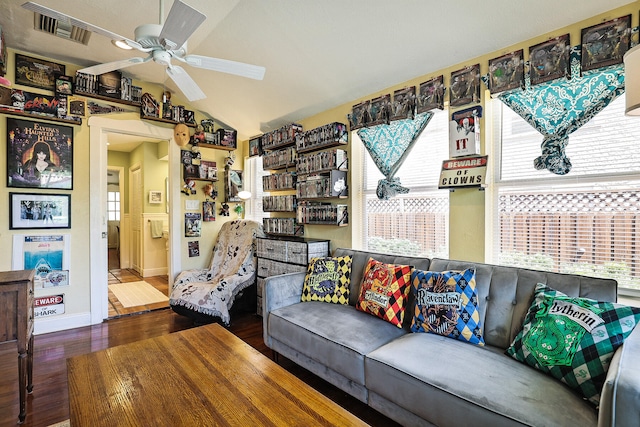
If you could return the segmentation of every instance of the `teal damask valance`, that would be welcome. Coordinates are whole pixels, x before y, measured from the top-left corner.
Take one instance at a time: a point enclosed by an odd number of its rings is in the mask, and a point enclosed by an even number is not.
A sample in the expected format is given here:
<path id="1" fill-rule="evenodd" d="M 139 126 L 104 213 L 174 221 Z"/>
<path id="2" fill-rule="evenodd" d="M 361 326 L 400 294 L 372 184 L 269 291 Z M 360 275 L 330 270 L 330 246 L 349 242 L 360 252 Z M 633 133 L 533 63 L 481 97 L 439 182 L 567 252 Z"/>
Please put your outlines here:
<path id="1" fill-rule="evenodd" d="M 624 65 L 620 64 L 595 70 L 580 73 L 580 50 L 573 48 L 571 55 L 571 79 L 562 78 L 530 87 L 527 75 L 525 79 L 525 90 L 517 89 L 497 95 L 499 99 L 530 124 L 543 135 L 542 155 L 534 160 L 534 167 L 539 170 L 546 169 L 555 174 L 562 175 L 569 173 L 572 165 L 565 152 L 570 134 L 578 129 L 602 110 L 612 101 L 624 92 Z"/>
<path id="2" fill-rule="evenodd" d="M 388 124 L 384 124 L 358 129 L 357 133 L 378 168 L 385 178 L 378 182 L 376 194 L 379 199 L 387 200 L 399 193 L 407 193 L 410 189 L 402 187 L 399 178 L 394 176 L 410 152 L 422 132 L 426 127 L 433 115 L 432 111 L 416 115 L 414 119 L 405 119 L 392 121 Z"/>

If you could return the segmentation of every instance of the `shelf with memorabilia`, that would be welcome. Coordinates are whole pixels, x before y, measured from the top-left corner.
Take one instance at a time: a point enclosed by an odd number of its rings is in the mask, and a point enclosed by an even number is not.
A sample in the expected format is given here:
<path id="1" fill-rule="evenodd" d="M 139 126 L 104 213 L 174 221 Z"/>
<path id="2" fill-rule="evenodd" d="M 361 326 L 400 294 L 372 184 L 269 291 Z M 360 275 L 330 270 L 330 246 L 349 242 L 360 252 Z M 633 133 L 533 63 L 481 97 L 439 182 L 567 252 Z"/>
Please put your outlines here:
<path id="1" fill-rule="evenodd" d="M 297 137 L 303 130 L 302 126 L 298 124 L 293 123 L 284 126 L 278 129 L 264 134 L 260 137 L 262 150 L 267 152 L 291 146 L 295 146 Z"/>
<path id="2" fill-rule="evenodd" d="M 282 170 L 296 167 L 297 153 L 295 147 L 289 147 L 277 150 L 266 153 L 263 156 L 263 170 Z"/>
<path id="3" fill-rule="evenodd" d="M 332 170 L 318 174 L 304 175 L 299 177 L 296 186 L 296 195 L 299 200 L 304 199 L 317 199 L 340 198 L 344 198 L 348 197 L 347 179 L 347 171 Z"/>
<path id="4" fill-rule="evenodd" d="M 76 72 L 73 94 L 76 96 L 82 96 L 105 101 L 137 107 L 141 107 L 141 88 L 137 86 L 133 86 L 131 78 L 125 77 L 118 70 L 100 75 L 93 75 Z"/>
<path id="5" fill-rule="evenodd" d="M 285 171 L 285 172 L 270 174 L 272 175 L 266 175 L 262 177 L 263 191 L 268 192 L 276 191 L 295 190 L 296 188 L 297 174 L 292 171 Z"/>
<path id="6" fill-rule="evenodd" d="M 263 204 L 263 212 L 295 212 L 297 204 L 297 199 L 295 195 L 280 195 L 276 196 L 263 196 L 262 200 Z"/>
<path id="7" fill-rule="evenodd" d="M 344 226 L 348 225 L 348 206 L 328 203 L 322 203 L 300 202 L 297 208 L 297 215 L 296 219 L 299 224 L 320 225 Z"/>
<path id="8" fill-rule="evenodd" d="M 320 150 L 348 144 L 348 133 L 346 124 L 335 122 L 307 131 L 301 132 L 296 135 L 296 148 L 298 153 L 302 153 Z"/>
<path id="9" fill-rule="evenodd" d="M 82 118 L 71 116 L 67 115 L 66 95 L 63 102 L 54 95 L 49 95 L 34 93 L 20 89 L 16 89 L 0 86 L 0 113 L 9 115 L 18 116 L 69 124 L 78 125 L 82 124 Z"/>
<path id="10" fill-rule="evenodd" d="M 289 236 L 304 236 L 304 225 L 298 224 L 295 218 L 263 218 L 263 228 L 265 233 L 270 235 Z"/>

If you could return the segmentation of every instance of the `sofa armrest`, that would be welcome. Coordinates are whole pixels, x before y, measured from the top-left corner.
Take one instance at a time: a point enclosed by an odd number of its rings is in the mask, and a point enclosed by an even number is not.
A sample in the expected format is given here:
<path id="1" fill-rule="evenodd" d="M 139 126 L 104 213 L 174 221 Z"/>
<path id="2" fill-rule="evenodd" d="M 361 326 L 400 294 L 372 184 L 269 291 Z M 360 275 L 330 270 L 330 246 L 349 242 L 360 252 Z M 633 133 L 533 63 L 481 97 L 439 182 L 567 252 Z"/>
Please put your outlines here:
<path id="1" fill-rule="evenodd" d="M 601 395 L 601 400 L 598 424 L 599 427 L 605 427 L 614 426 L 618 427 L 637 426 L 640 419 L 640 365 L 637 360 L 640 356 L 640 327 L 636 326 L 632 334 L 628 336 L 623 345 L 618 348 L 612 359 Z"/>
<path id="2" fill-rule="evenodd" d="M 271 348 L 271 342 L 268 333 L 268 327 L 269 315 L 271 311 L 300 302 L 306 272 L 298 272 L 296 273 L 290 273 L 266 278 L 262 292 L 263 335 L 265 344 Z"/>

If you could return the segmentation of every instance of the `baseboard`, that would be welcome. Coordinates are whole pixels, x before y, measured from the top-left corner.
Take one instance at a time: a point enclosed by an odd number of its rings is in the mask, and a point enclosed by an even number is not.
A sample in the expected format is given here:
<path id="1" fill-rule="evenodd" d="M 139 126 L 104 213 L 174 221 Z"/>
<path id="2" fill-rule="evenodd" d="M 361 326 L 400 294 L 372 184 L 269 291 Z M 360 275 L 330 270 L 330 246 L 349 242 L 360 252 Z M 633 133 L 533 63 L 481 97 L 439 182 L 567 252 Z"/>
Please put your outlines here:
<path id="1" fill-rule="evenodd" d="M 89 311 L 85 313 L 81 313 L 70 315 L 52 316 L 49 318 L 41 318 L 35 320 L 34 329 L 34 334 L 37 335 L 80 327 L 91 325 L 91 315 Z"/>
<path id="2" fill-rule="evenodd" d="M 168 273 L 168 268 L 166 267 L 157 267 L 159 268 L 155 268 L 143 269 L 142 273 L 142 277 L 150 277 L 154 276 L 167 275 Z"/>

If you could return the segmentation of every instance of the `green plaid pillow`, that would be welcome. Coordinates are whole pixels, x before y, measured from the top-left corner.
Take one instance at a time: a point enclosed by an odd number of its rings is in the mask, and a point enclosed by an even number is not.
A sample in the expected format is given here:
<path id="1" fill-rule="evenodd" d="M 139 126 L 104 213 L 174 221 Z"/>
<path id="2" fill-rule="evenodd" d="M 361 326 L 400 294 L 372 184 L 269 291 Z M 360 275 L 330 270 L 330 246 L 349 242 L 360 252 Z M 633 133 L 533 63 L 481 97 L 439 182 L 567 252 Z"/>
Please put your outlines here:
<path id="1" fill-rule="evenodd" d="M 613 354 L 633 330 L 640 319 L 640 308 L 631 307 L 608 302 L 601 302 L 585 298 L 572 298 L 541 283 L 536 286 L 534 299 L 525 318 L 522 331 L 520 331 L 506 352 L 510 356 L 558 379 L 579 392 L 590 402 L 597 406 L 600 400 L 600 395 Z"/>

